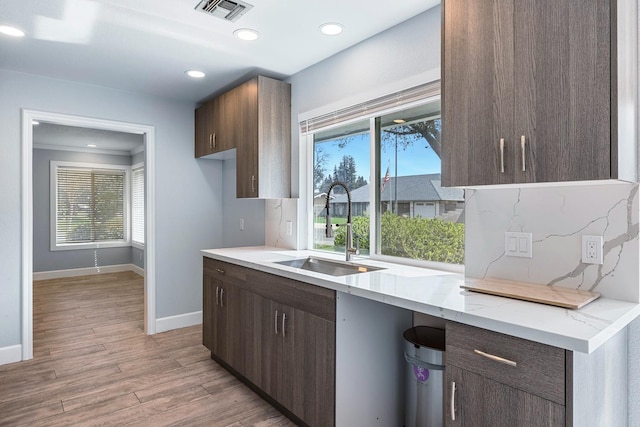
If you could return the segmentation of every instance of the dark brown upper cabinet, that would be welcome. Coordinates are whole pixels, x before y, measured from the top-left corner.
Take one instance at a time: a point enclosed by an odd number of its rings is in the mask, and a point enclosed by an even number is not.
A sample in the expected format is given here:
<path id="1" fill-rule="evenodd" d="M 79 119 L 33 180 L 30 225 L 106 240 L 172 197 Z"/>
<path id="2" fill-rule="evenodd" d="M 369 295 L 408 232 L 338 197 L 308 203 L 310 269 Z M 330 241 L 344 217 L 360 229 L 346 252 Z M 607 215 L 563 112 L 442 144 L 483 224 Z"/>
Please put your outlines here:
<path id="1" fill-rule="evenodd" d="M 583 0 L 579 6 L 568 0 L 443 0 L 442 93 L 442 183 L 447 186 L 464 186 L 610 179 L 618 177 L 618 160 L 616 122 L 617 118 L 615 38 L 616 9 L 614 0 Z"/>
<path id="2" fill-rule="evenodd" d="M 195 112 L 195 157 L 229 158 L 225 153 L 230 149 L 236 149 L 237 174 L 236 193 L 238 198 L 289 198 L 291 193 L 291 84 L 262 76 L 258 76 L 200 106 Z"/>

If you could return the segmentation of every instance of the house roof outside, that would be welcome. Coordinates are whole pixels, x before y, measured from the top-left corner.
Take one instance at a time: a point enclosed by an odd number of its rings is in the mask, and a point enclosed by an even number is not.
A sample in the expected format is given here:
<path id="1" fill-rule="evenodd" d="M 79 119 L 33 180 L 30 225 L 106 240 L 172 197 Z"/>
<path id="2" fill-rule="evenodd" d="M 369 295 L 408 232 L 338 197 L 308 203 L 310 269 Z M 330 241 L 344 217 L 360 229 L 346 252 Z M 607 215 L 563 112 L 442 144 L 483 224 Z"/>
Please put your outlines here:
<path id="1" fill-rule="evenodd" d="M 398 195 L 397 199 L 399 202 L 420 201 L 464 201 L 464 190 L 457 188 L 443 188 L 441 185 L 441 174 L 425 174 L 421 175 L 402 176 L 397 177 L 397 185 Z M 369 188 L 370 184 L 351 190 L 351 199 L 352 203 L 364 203 L 369 202 Z M 382 200 L 396 199 L 394 194 L 396 183 L 396 178 L 392 176 L 385 186 L 381 196 Z M 346 194 L 337 194 L 329 203 L 346 203 L 347 199 Z"/>

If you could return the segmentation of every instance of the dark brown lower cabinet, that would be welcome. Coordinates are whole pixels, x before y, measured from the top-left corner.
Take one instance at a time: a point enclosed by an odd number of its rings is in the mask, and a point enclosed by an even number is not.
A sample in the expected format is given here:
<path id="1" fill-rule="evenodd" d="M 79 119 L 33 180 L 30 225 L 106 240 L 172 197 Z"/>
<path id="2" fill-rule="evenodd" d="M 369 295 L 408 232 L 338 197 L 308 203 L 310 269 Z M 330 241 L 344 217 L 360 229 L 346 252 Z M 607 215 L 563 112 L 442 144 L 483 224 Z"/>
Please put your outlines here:
<path id="1" fill-rule="evenodd" d="M 244 291 L 238 287 L 205 274 L 203 281 L 203 326 L 203 344 L 233 368 L 239 370 L 243 369 L 244 365 L 243 347 L 242 343 L 243 337 L 241 330 L 244 319 Z"/>
<path id="2" fill-rule="evenodd" d="M 483 426 L 528 427 L 553 427 L 565 425 L 565 407 L 561 405 L 517 389 L 455 366 L 449 365 L 446 369 L 446 376 L 445 391 L 447 395 L 445 407 L 445 418 L 447 426 L 460 426 L 479 427 Z"/>
<path id="3" fill-rule="evenodd" d="M 236 372 L 293 415 L 296 421 L 311 426 L 335 426 L 335 291 L 209 259 L 205 257 L 203 304 L 203 342 L 215 357 L 230 365 Z"/>
<path id="4" fill-rule="evenodd" d="M 493 427 L 498 426 L 521 427 L 557 427 L 566 425 L 566 350 L 466 325 L 450 322 L 446 326 L 446 348 L 447 364 L 445 372 L 445 400 L 444 416 L 447 426 Z"/>

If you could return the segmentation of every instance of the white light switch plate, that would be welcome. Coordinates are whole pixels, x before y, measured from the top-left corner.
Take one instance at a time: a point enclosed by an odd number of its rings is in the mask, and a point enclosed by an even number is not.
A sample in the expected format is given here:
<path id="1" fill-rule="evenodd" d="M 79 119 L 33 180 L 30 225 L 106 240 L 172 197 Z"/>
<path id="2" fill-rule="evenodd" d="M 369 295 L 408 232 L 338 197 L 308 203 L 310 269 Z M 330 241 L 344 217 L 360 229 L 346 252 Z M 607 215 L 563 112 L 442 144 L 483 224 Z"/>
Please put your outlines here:
<path id="1" fill-rule="evenodd" d="M 532 258 L 532 233 L 510 232 L 505 232 L 505 254 L 508 256 L 519 257 Z"/>

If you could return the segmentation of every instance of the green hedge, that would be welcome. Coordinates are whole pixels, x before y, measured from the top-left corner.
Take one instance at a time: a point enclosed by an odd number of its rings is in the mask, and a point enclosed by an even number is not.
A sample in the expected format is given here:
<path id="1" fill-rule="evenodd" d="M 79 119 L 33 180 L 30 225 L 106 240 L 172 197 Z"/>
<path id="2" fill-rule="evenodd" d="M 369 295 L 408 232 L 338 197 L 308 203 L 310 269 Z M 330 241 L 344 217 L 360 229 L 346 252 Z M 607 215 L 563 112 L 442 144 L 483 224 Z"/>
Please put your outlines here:
<path id="1" fill-rule="evenodd" d="M 464 224 L 448 222 L 438 218 L 424 218 L 420 217 L 412 218 L 399 216 L 390 212 L 385 212 L 381 219 L 382 237 L 381 248 L 382 254 L 386 255 L 455 264 L 464 264 Z M 369 250 L 369 218 L 365 216 L 353 217 L 353 233 L 360 238 L 360 247 L 364 250 Z M 345 246 L 346 227 L 339 227 L 335 235 L 334 246 Z"/>

